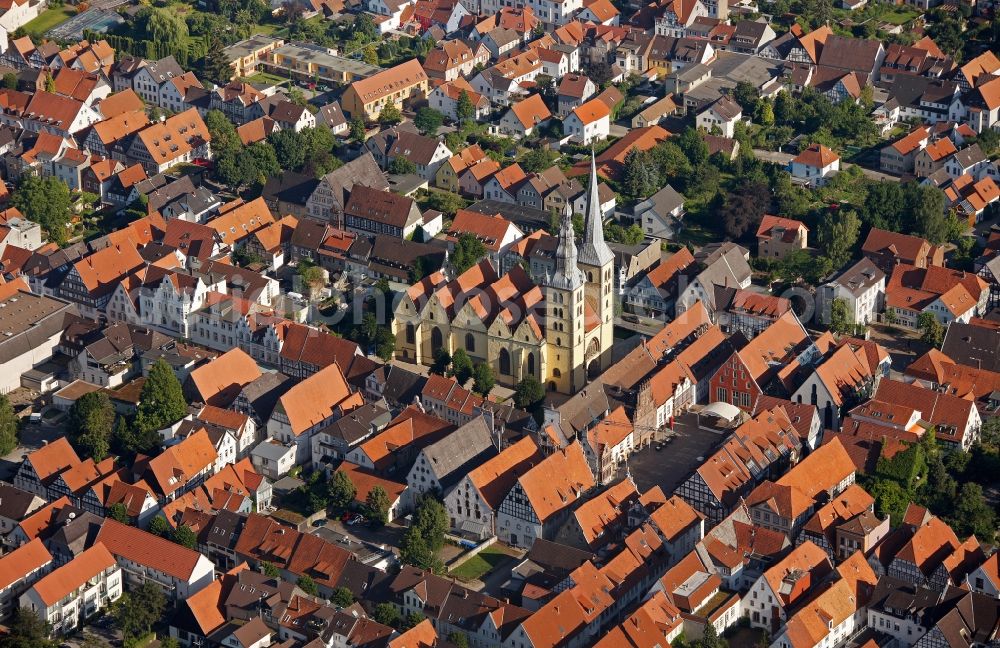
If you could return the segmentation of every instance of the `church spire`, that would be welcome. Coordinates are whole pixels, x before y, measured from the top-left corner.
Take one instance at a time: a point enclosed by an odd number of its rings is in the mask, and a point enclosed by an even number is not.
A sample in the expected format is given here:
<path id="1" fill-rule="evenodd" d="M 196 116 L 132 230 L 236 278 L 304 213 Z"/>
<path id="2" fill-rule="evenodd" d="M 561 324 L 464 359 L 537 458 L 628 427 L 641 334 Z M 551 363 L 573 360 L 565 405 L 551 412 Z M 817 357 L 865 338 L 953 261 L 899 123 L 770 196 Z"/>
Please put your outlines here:
<path id="1" fill-rule="evenodd" d="M 561 219 L 556 254 L 555 282 L 562 287 L 575 288 L 583 284 L 583 274 L 577 266 L 578 254 L 575 239 L 575 233 L 570 215 L 564 214 Z"/>
<path id="2" fill-rule="evenodd" d="M 613 254 L 605 242 L 603 231 L 603 219 L 598 192 L 598 179 L 596 171 L 596 160 L 592 149 L 592 158 L 585 227 L 582 247 L 579 253 L 579 261 L 587 265 L 600 267 L 613 262 Z"/>

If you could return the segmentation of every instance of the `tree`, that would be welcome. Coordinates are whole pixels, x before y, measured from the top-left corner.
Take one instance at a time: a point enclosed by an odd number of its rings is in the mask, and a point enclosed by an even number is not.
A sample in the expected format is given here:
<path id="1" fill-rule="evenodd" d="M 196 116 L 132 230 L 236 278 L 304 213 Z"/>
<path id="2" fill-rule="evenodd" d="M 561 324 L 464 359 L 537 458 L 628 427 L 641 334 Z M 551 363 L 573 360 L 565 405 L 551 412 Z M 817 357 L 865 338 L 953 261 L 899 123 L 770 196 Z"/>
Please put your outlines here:
<path id="1" fill-rule="evenodd" d="M 415 163 L 400 155 L 393 159 L 389 166 L 389 172 L 393 174 L 414 174 L 418 171 Z"/>
<path id="2" fill-rule="evenodd" d="M 403 118 L 401 111 L 393 104 L 387 103 L 382 109 L 378 117 L 379 123 L 384 126 L 388 126 L 400 123 Z"/>
<path id="3" fill-rule="evenodd" d="M 875 481 L 869 489 L 870 493 L 875 500 L 877 513 L 881 516 L 890 515 L 892 525 L 896 526 L 900 523 L 911 498 L 901 485 L 895 481 L 887 479 L 880 479 Z"/>
<path id="4" fill-rule="evenodd" d="M 355 602 L 355 598 L 352 592 L 349 588 L 343 586 L 335 589 L 330 597 L 330 601 L 339 608 L 345 608 L 351 605 Z"/>
<path id="5" fill-rule="evenodd" d="M 706 162 L 709 156 L 709 148 L 703 137 L 702 133 L 695 128 L 689 127 L 682 132 L 677 142 L 679 146 L 693 166 L 697 167 Z"/>
<path id="6" fill-rule="evenodd" d="M 468 636 L 464 633 L 455 631 L 449 634 L 448 639 L 456 648 L 469 648 L 469 641 Z"/>
<path id="7" fill-rule="evenodd" d="M 168 538 L 172 535 L 172 530 L 165 518 L 161 516 L 155 516 L 150 522 L 147 529 L 151 533 L 163 538 Z"/>
<path id="8" fill-rule="evenodd" d="M 228 82 L 232 72 L 227 59 L 223 50 L 223 43 L 216 33 L 210 37 L 208 50 L 205 56 L 203 71 L 205 77 L 214 82 L 220 84 L 224 84 Z"/>
<path id="9" fill-rule="evenodd" d="M 109 507 L 108 508 L 108 517 L 124 524 L 130 524 L 131 520 L 127 512 L 127 509 L 124 503 L 118 502 Z"/>
<path id="10" fill-rule="evenodd" d="M 473 370 L 473 376 L 474 380 L 473 391 L 486 398 L 495 385 L 495 379 L 493 371 L 490 365 L 486 363 L 477 363 Z"/>
<path id="11" fill-rule="evenodd" d="M 473 364 L 471 359 L 463 348 L 458 348 L 450 360 L 451 368 L 449 372 L 451 376 L 455 377 L 458 383 L 464 385 L 473 374 Z"/>
<path id="12" fill-rule="evenodd" d="M 343 470 L 338 470 L 333 475 L 328 484 L 328 489 L 330 504 L 334 509 L 340 511 L 348 509 L 355 500 L 357 492 L 356 488 L 348 475 Z"/>
<path id="13" fill-rule="evenodd" d="M 626 154 L 624 161 L 623 185 L 624 193 L 630 198 L 634 200 L 647 198 L 659 189 L 659 174 L 653 162 L 652 156 L 647 152 L 634 148 Z"/>
<path id="14" fill-rule="evenodd" d="M 835 332 L 842 334 L 851 333 L 855 327 L 852 321 L 851 323 L 849 308 L 847 303 L 844 299 L 836 298 L 831 304 L 830 323 L 830 329 Z"/>
<path id="15" fill-rule="evenodd" d="M 11 203 L 27 218 L 37 223 L 46 230 L 50 239 L 59 244 L 64 243 L 67 239 L 67 226 L 70 220 L 70 210 L 72 202 L 68 185 L 60 179 L 54 176 L 44 177 L 33 175 L 25 175 L 21 180 L 11 199 Z"/>
<path id="16" fill-rule="evenodd" d="M 115 412 L 114 407 L 106 393 L 96 391 L 85 394 L 74 403 L 69 412 L 67 426 L 68 438 L 87 456 L 99 462 L 108 455 L 115 422 Z"/>
<path id="17" fill-rule="evenodd" d="M 982 485 L 972 482 L 967 482 L 961 486 L 954 509 L 954 516 L 951 520 L 957 534 L 963 537 L 974 534 L 984 542 L 992 543 L 996 532 L 995 513 L 984 497 Z"/>
<path id="18" fill-rule="evenodd" d="M 152 9 L 146 18 L 145 30 L 150 40 L 169 52 L 178 52 L 182 49 L 186 51 L 189 35 L 187 24 L 179 13 L 164 9 Z"/>
<path id="19" fill-rule="evenodd" d="M 308 575 L 303 574 L 297 581 L 297 586 L 305 593 L 312 596 L 319 596 L 319 588 L 315 581 Z"/>
<path id="20" fill-rule="evenodd" d="M 459 209 L 462 209 L 468 206 L 469 202 L 457 194 L 447 191 L 432 190 L 427 193 L 426 202 L 429 209 L 440 211 L 448 217 L 453 217 Z"/>
<path id="21" fill-rule="evenodd" d="M 941 244 L 947 240 L 949 231 L 948 221 L 945 212 L 945 195 L 938 187 L 920 185 L 916 183 L 908 183 L 909 205 L 912 212 L 912 229 L 914 233 L 927 239 L 933 244 Z"/>
<path id="22" fill-rule="evenodd" d="M 305 164 L 307 157 L 307 149 L 305 139 L 302 134 L 290 129 L 283 129 L 274 132 L 269 136 L 267 141 L 274 149 L 278 163 L 282 169 L 299 169 Z"/>
<path id="23" fill-rule="evenodd" d="M 179 420 L 187 414 L 187 405 L 184 399 L 180 383 L 168 364 L 161 359 L 153 364 L 146 380 L 141 389 L 136 422 L 139 432 L 147 434 L 154 433 Z M 158 434 L 143 440 L 143 447 L 136 450 L 146 450 L 158 443 Z"/>
<path id="24" fill-rule="evenodd" d="M 724 639 L 719 637 L 713 623 L 707 623 L 702 638 L 696 642 L 697 648 L 728 648 L 728 642 Z"/>
<path id="25" fill-rule="evenodd" d="M 350 139 L 356 142 L 363 142 L 366 137 L 366 129 L 364 120 L 359 115 L 351 118 L 349 123 L 350 133 Z"/>
<path id="26" fill-rule="evenodd" d="M 16 74 L 9 72 L 3 75 L 3 84 L 6 89 L 16 90 L 18 85 L 18 80 Z"/>
<path id="27" fill-rule="evenodd" d="M 540 382 L 532 375 L 526 375 L 518 384 L 515 390 L 514 397 L 515 404 L 518 408 L 527 409 L 535 405 L 544 399 L 545 393 L 544 388 Z"/>
<path id="28" fill-rule="evenodd" d="M 0 456 L 10 454 L 17 446 L 19 441 L 18 432 L 19 421 L 7 396 L 4 394 L 0 396 Z"/>
<path id="29" fill-rule="evenodd" d="M 280 572 L 276 566 L 272 562 L 264 561 L 261 566 L 264 575 L 270 578 L 277 578 L 280 576 Z"/>
<path id="30" fill-rule="evenodd" d="M 933 313 L 927 312 L 921 312 L 917 320 L 918 327 L 921 332 L 921 340 L 926 344 L 935 348 L 939 348 L 943 340 L 944 332 L 944 328 Z"/>
<path id="31" fill-rule="evenodd" d="M 401 624 L 402 618 L 397 608 L 390 603 L 378 603 L 373 610 L 372 618 L 377 622 L 383 625 L 395 628 Z"/>
<path id="32" fill-rule="evenodd" d="M 366 510 L 368 517 L 383 525 L 389 522 L 389 511 L 391 504 L 388 494 L 381 485 L 377 485 L 371 488 L 366 498 Z"/>
<path id="33" fill-rule="evenodd" d="M 480 240 L 470 233 L 463 233 L 459 237 L 455 245 L 454 253 L 451 256 L 451 261 L 456 273 L 460 275 L 477 263 L 486 255 L 487 250 L 484 244 Z"/>
<path id="34" fill-rule="evenodd" d="M 825 256 L 830 259 L 834 268 L 840 268 L 850 260 L 854 246 L 857 242 L 860 233 L 861 223 L 857 213 L 852 210 L 829 210 L 820 221 L 817 234 L 819 245 Z"/>
<path id="35" fill-rule="evenodd" d="M 404 535 L 399 558 L 405 563 L 424 569 L 439 572 L 443 570 L 443 565 L 436 555 L 444 545 L 445 534 L 449 526 L 449 519 L 447 511 L 441 503 L 431 497 L 425 497 L 421 501 L 415 513 L 413 523 Z"/>
<path id="36" fill-rule="evenodd" d="M 148 581 L 132 591 L 123 595 L 116 604 L 112 611 L 116 625 L 127 639 L 134 639 L 142 637 L 150 632 L 153 624 L 161 618 L 166 606 L 166 599 L 160 587 L 153 583 Z"/>
<path id="37" fill-rule="evenodd" d="M 189 549 L 195 549 L 197 546 L 197 536 L 189 526 L 182 524 L 172 533 L 172 538 L 174 542 Z"/>
<path id="38" fill-rule="evenodd" d="M 521 158 L 520 165 L 523 170 L 529 173 L 538 173 L 552 167 L 558 157 L 556 152 L 546 148 L 533 148 Z"/>
<path id="39" fill-rule="evenodd" d="M 740 105 L 745 115 L 754 111 L 760 99 L 760 92 L 753 84 L 748 81 L 739 81 L 733 91 L 732 95 L 732 99 Z"/>
<path id="40" fill-rule="evenodd" d="M 443 376 L 452 362 L 452 358 L 444 348 L 438 348 L 433 351 L 433 362 L 429 369 L 429 372 Z"/>
<path id="41" fill-rule="evenodd" d="M 757 227 L 761 220 L 768 206 L 770 193 L 768 188 L 765 184 L 748 181 L 744 181 L 727 196 L 722 211 L 722 219 L 725 233 L 734 238 L 740 238 L 748 231 Z"/>
<path id="42" fill-rule="evenodd" d="M 17 607 L 14 611 L 13 619 L 10 623 L 7 634 L 0 639 L 0 648 L 55 648 L 58 642 L 50 639 L 51 626 L 32 610 L 25 607 Z"/>
<path id="43" fill-rule="evenodd" d="M 475 106 L 466 90 L 462 90 L 459 95 L 456 107 L 456 115 L 459 122 L 463 124 L 469 120 L 474 118 L 476 113 Z"/>
<path id="44" fill-rule="evenodd" d="M 422 107 L 417 112 L 414 119 L 414 124 L 424 135 L 431 136 L 435 136 L 438 130 L 442 125 L 444 121 L 444 115 L 435 109 L 428 107 Z"/>

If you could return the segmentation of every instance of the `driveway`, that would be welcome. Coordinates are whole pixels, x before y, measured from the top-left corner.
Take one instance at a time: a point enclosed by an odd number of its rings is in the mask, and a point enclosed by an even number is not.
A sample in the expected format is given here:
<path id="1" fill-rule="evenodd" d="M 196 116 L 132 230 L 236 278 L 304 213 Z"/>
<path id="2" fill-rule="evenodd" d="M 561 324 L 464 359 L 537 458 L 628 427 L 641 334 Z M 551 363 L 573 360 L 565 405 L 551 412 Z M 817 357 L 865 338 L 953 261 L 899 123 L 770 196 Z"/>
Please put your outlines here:
<path id="1" fill-rule="evenodd" d="M 697 426 L 695 414 L 684 414 L 675 421 L 671 439 L 658 452 L 653 445 L 631 456 L 628 460 L 628 467 L 638 489 L 642 492 L 654 486 L 659 486 L 668 497 L 676 488 L 702 464 L 707 456 L 728 437 L 728 435 L 701 429 Z"/>

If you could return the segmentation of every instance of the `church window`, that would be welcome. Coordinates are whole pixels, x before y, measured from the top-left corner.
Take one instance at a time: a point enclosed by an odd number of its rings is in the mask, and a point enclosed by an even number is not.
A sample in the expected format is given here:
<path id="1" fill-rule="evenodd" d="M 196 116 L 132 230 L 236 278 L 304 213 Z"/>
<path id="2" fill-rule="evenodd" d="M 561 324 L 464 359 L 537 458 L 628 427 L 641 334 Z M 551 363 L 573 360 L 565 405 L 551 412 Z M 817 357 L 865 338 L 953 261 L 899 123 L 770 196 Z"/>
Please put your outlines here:
<path id="1" fill-rule="evenodd" d="M 593 273 L 590 271 L 588 271 L 587 274 L 587 281 L 589 282 L 593 282 Z"/>
<path id="2" fill-rule="evenodd" d="M 471 333 L 467 333 L 465 341 L 466 350 L 470 352 L 475 352 L 475 338 Z"/>
<path id="3" fill-rule="evenodd" d="M 557 378 L 560 377 L 561 377 L 561 372 L 558 368 L 554 368 L 553 371 L 553 376 Z"/>
<path id="4" fill-rule="evenodd" d="M 510 355 L 506 349 L 501 349 L 499 353 L 499 370 L 502 375 L 511 375 L 510 359 Z"/>
<path id="5" fill-rule="evenodd" d="M 529 353 L 527 359 L 527 366 L 528 374 L 533 376 L 535 373 L 535 358 L 533 353 Z"/>
<path id="6" fill-rule="evenodd" d="M 557 337 L 556 340 L 556 345 L 561 346 L 562 344 L 561 337 Z"/>

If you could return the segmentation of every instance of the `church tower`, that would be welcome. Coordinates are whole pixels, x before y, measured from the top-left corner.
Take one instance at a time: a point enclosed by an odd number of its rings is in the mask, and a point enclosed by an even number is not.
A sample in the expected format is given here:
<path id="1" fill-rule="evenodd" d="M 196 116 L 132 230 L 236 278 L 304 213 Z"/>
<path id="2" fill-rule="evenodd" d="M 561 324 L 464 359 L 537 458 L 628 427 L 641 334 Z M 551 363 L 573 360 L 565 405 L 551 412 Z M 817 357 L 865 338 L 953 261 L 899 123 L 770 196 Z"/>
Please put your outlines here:
<path id="1" fill-rule="evenodd" d="M 611 362 L 611 348 L 613 344 L 614 310 L 613 294 L 614 276 L 614 255 L 604 240 L 603 219 L 598 192 L 598 181 L 595 158 L 592 152 L 592 159 L 583 244 L 579 253 L 578 265 L 585 278 L 585 347 L 584 352 L 585 364 L 592 378 L 609 367 Z"/>
<path id="2" fill-rule="evenodd" d="M 585 276 L 578 266 L 578 256 L 571 216 L 563 215 L 561 220 L 554 273 L 546 277 L 543 284 L 545 299 L 546 370 L 544 383 L 548 389 L 552 388 L 563 393 L 573 393 L 583 387 L 586 381 L 584 361 L 584 306 Z"/>

